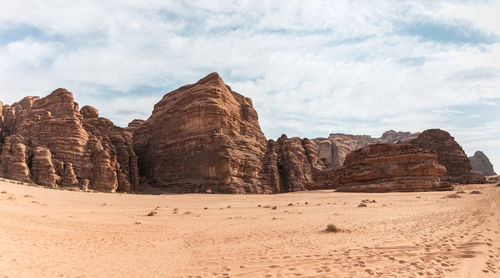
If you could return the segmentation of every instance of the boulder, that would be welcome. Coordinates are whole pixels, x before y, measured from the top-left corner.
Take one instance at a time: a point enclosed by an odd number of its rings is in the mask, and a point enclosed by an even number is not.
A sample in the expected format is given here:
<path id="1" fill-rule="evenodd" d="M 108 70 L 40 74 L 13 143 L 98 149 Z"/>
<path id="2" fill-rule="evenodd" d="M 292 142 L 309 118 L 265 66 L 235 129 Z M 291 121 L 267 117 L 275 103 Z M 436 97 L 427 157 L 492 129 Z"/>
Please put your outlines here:
<path id="1" fill-rule="evenodd" d="M 80 110 L 80 114 L 86 119 L 97 119 L 99 116 L 98 110 L 96 108 L 87 105 L 87 106 L 82 107 Z"/>

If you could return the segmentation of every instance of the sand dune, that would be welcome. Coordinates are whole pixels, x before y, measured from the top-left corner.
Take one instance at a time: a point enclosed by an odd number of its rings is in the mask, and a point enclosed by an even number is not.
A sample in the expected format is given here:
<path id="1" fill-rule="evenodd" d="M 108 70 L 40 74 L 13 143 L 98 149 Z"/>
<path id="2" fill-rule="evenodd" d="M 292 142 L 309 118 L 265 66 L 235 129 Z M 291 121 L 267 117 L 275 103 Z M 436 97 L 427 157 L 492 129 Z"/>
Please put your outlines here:
<path id="1" fill-rule="evenodd" d="M 0 277 L 499 277 L 500 269 L 500 188 L 492 185 L 472 185 L 459 187 L 461 198 L 446 198 L 451 192 L 365 194 L 324 191 L 301 192 L 276 195 L 142 195 L 76 192 L 40 188 L 1 182 L 0 187 Z M 343 230 L 338 233 L 328 233 L 323 230 L 331 222 Z M 358 207 L 361 201 L 366 200 L 367 207 Z M 473 190 L 479 190 L 483 194 L 468 194 Z M 145 216 L 152 211 L 158 212 L 153 216 Z"/>

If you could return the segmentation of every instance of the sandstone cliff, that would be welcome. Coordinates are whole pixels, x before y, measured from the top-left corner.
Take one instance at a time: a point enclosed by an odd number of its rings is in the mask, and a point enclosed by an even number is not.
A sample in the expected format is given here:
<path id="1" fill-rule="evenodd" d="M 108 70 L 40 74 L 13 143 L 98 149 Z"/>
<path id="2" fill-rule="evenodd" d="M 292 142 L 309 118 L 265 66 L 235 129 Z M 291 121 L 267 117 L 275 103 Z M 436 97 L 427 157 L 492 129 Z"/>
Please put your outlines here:
<path id="1" fill-rule="evenodd" d="M 484 176 L 492 176 L 496 175 L 495 170 L 494 172 L 493 166 L 488 158 L 484 153 L 480 151 L 476 151 L 474 155 L 470 157 L 469 158 L 471 164 L 472 172 L 474 172 L 480 174 Z"/>
<path id="2" fill-rule="evenodd" d="M 471 167 L 470 162 L 462 148 L 448 132 L 438 129 L 430 129 L 423 132 L 416 139 L 409 141 L 415 145 L 427 149 L 435 151 L 438 155 L 438 162 L 446 167 L 447 171 L 446 175 L 441 179 L 456 183 L 483 183 L 485 182 L 484 178 L 477 174 L 471 173 Z"/>
<path id="3" fill-rule="evenodd" d="M 194 84 L 184 86 L 165 95 L 161 101 L 156 104 L 149 119 L 138 126 L 134 125 L 135 150 L 139 159 L 139 171 L 145 182 L 152 186 L 175 192 L 264 193 L 281 192 L 276 165 L 278 158 L 272 144 L 268 147 L 268 143 L 259 126 L 257 113 L 253 108 L 251 100 L 233 91 L 222 80 L 217 73 L 212 73 Z"/>
<path id="4" fill-rule="evenodd" d="M 74 100 L 72 93 L 64 89 L 57 89 L 49 95 L 43 98 L 35 97 L 26 97 L 12 106 L 3 105 L 1 110 L 0 125 L 0 146 L 1 150 L 0 159 L 0 175 L 7 178 L 54 187 L 76 187 L 93 189 L 103 191 L 129 191 L 138 185 L 137 160 L 133 151 L 132 134 L 116 126 L 110 120 L 99 118 L 97 109 L 86 105 L 79 112 L 78 105 Z"/>
<path id="5" fill-rule="evenodd" d="M 438 155 L 435 152 L 421 148 L 409 143 L 399 143 L 397 144 L 380 144 L 370 145 L 354 151 L 347 155 L 344 166 L 338 169 L 334 169 L 332 177 L 338 191 L 365 192 L 413 191 L 446 190 L 451 190 L 452 188 L 449 184 L 440 182 L 440 177 L 446 173 L 446 168 L 437 162 Z"/>

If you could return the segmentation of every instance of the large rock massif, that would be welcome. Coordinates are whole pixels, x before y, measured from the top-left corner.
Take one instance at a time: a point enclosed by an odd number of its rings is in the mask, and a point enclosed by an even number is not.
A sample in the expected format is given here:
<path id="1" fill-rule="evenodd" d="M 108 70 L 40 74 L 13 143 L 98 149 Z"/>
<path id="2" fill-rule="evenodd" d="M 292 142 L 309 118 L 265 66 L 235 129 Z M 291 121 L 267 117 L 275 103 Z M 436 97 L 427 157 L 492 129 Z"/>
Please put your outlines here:
<path id="1" fill-rule="evenodd" d="M 403 143 L 393 144 L 389 143 L 387 144 L 378 144 L 370 145 L 354 151 L 347 155 L 345 162 L 343 167 L 334 170 L 333 180 L 338 191 L 363 192 L 415 191 L 444 190 L 451 190 L 452 188 L 449 183 L 441 183 L 439 178 L 446 173 L 446 168 L 437 162 L 438 157 L 435 152 L 421 148 L 409 143 Z"/>
<path id="2" fill-rule="evenodd" d="M 193 84 L 184 86 L 167 94 L 155 106 L 151 116 L 146 122 L 134 121 L 127 128 L 134 131 L 134 147 L 139 160 L 139 171 L 145 182 L 151 186 L 174 192 L 262 193 L 274 193 L 304 190 L 312 180 L 310 159 L 315 159 L 314 144 L 307 144 L 308 140 L 283 136 L 276 141 L 272 140 L 267 141 L 259 126 L 257 113 L 253 107 L 251 100 L 231 90 L 215 72 Z"/>
<path id="3" fill-rule="evenodd" d="M 480 151 L 476 151 L 472 157 L 469 157 L 472 169 L 472 172 L 480 174 L 484 176 L 492 176 L 496 175 L 495 170 L 494 172 L 493 166 L 488 158 L 484 153 Z"/>
<path id="4" fill-rule="evenodd" d="M 78 104 L 74 102 L 72 93 L 64 89 L 57 89 L 45 98 L 27 97 L 11 106 L 3 105 L 0 111 L 0 176 L 26 182 L 55 187 L 73 187 L 86 188 L 104 191 L 127 191 L 134 190 L 138 184 L 137 160 L 133 150 L 132 134 L 116 126 L 110 120 L 99 118 L 97 109 L 86 105 L 79 112 Z"/>
<path id="5" fill-rule="evenodd" d="M 251 100 L 231 90 L 216 73 L 212 73 L 195 84 L 187 85 L 167 94 L 154 107 L 153 113 L 147 121 L 135 127 L 134 144 L 139 160 L 139 170 L 145 181 L 152 186 L 176 192 L 207 192 L 240 193 L 248 192 L 269 193 L 278 191 L 275 183 L 267 182 L 263 163 L 266 153 L 267 141 L 259 126 L 257 112 L 253 109 Z"/>
<path id="6" fill-rule="evenodd" d="M 440 189 L 439 174 L 442 169 L 434 164 L 434 155 L 426 150 L 437 152 L 437 160 L 449 170 L 444 179 L 454 182 L 471 182 L 470 164 L 462 149 L 446 131 L 430 130 L 420 133 L 388 131 L 379 138 L 361 135 L 332 134 L 327 138 L 305 139 L 283 135 L 277 140 L 267 140 L 260 128 L 257 114 L 250 99 L 237 93 L 224 83 L 217 73 L 213 73 L 193 84 L 184 86 L 167 94 L 155 106 L 148 120 L 133 120 L 126 128 L 117 127 L 110 121 L 100 117 L 96 108 L 85 106 L 79 110 L 70 91 L 58 89 L 45 98 L 27 97 L 11 106 L 5 104 L 0 111 L 0 176 L 22 181 L 56 187 L 75 187 L 106 191 L 131 191 L 158 190 L 170 192 L 275 193 L 334 187 L 354 188 L 358 182 L 370 191 Z M 372 187 L 366 187 L 366 181 L 385 184 Z M 370 159 L 360 158 L 360 154 L 370 155 Z M 360 176 L 365 174 L 370 176 L 361 182 Z M 402 145 L 380 145 L 397 142 Z M 361 173 L 355 173 L 353 169 L 359 169 Z M 398 187 L 395 182 L 404 181 Z M 411 146 L 400 142 L 411 142 Z M 347 156 L 349 163 L 343 163 Z"/>
<path id="7" fill-rule="evenodd" d="M 446 167 L 447 171 L 446 175 L 441 179 L 455 183 L 484 183 L 486 179 L 477 174 L 471 173 L 471 165 L 469 160 L 462 148 L 448 132 L 438 129 L 430 129 L 423 132 L 415 139 L 409 141 L 416 146 L 435 151 L 438 155 L 438 162 Z"/>

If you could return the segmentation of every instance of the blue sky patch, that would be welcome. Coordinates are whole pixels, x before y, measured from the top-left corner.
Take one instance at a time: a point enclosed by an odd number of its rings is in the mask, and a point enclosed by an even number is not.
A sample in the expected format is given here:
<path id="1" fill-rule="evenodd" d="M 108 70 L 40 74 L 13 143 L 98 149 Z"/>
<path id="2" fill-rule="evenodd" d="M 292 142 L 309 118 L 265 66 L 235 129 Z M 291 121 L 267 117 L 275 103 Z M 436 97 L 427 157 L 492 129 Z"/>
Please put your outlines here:
<path id="1" fill-rule="evenodd" d="M 401 35 L 412 36 L 417 36 L 426 41 L 431 41 L 443 43 L 448 43 L 461 44 L 465 43 L 476 44 L 489 44 L 500 41 L 498 35 L 489 34 L 464 23 L 456 24 L 453 25 L 433 22 L 419 22 L 417 23 L 413 22 L 399 27 L 399 32 Z"/>

